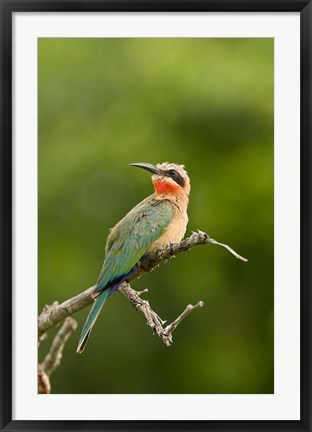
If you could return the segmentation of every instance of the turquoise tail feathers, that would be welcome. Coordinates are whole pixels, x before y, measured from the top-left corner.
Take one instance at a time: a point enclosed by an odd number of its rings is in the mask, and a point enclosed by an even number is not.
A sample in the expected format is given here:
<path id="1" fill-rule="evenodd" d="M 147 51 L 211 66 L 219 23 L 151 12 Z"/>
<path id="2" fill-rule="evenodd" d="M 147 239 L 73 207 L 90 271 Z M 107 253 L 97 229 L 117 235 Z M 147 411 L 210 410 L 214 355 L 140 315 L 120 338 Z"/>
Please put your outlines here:
<path id="1" fill-rule="evenodd" d="M 108 296 L 114 293 L 123 282 L 136 271 L 136 264 L 130 271 L 123 275 L 117 277 L 110 281 L 109 286 L 107 283 L 102 289 L 99 280 L 95 290 L 93 294 L 97 295 L 96 299 L 91 309 L 81 332 L 77 349 L 77 353 L 82 353 L 84 350 L 91 332 L 95 323 L 104 304 Z"/>
<path id="2" fill-rule="evenodd" d="M 98 317 L 101 310 L 109 294 L 109 290 L 107 289 L 99 294 L 96 299 L 90 311 L 81 333 L 77 349 L 77 353 L 82 353 L 85 348 L 87 342 L 95 322 Z"/>

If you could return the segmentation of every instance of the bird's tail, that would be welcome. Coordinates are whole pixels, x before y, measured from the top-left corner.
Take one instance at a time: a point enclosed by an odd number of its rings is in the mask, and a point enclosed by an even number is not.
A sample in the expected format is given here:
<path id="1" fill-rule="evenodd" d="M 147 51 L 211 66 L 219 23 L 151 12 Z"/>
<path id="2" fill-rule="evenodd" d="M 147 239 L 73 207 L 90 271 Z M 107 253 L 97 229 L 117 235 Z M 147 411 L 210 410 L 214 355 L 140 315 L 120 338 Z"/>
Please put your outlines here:
<path id="1" fill-rule="evenodd" d="M 97 319 L 102 308 L 109 294 L 109 290 L 107 289 L 103 291 L 97 296 L 97 297 L 90 311 L 81 333 L 77 349 L 77 353 L 82 353 L 85 348 L 87 342 L 91 332 L 96 320 Z"/>

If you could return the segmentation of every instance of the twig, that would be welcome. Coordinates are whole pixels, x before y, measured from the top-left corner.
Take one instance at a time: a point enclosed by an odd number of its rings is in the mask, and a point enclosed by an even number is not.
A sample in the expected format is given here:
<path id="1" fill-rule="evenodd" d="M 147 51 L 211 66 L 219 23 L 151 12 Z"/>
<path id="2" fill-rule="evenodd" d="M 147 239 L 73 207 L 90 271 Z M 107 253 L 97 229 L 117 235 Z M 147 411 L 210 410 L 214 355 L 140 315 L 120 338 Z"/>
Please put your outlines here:
<path id="1" fill-rule="evenodd" d="M 44 339 L 44 333 L 57 325 L 67 317 L 72 315 L 93 302 L 92 294 L 97 286 L 93 286 L 83 292 L 72 298 L 67 300 L 61 304 L 55 302 L 51 305 L 44 308 L 38 319 L 38 330 L 39 340 Z M 246 262 L 247 260 L 239 255 L 231 248 L 225 244 L 219 243 L 215 240 L 210 238 L 209 235 L 199 230 L 196 234 L 194 231 L 189 238 L 185 239 L 178 243 L 173 244 L 163 249 L 159 250 L 157 254 L 149 261 L 140 262 L 136 272 L 129 279 L 129 281 L 136 279 L 146 272 L 150 272 L 161 263 L 166 261 L 181 252 L 189 251 L 193 246 L 209 244 L 216 244 L 226 248 L 228 250 L 237 258 Z M 143 304 L 140 310 L 145 310 L 145 306 Z M 157 324 L 155 327 L 155 331 L 157 334 Z M 119 290 L 122 292 L 121 286 Z"/>
<path id="2" fill-rule="evenodd" d="M 196 232 L 193 231 L 190 237 L 181 241 L 180 243 L 172 244 L 170 248 L 160 252 L 160 254 L 164 259 L 169 258 L 174 255 L 180 252 L 189 251 L 194 246 L 200 245 L 213 244 L 221 246 L 225 248 L 238 259 L 246 263 L 248 260 L 240 255 L 236 252 L 229 246 L 225 244 L 220 243 L 213 239 L 206 233 L 199 230 Z"/>
<path id="3" fill-rule="evenodd" d="M 63 325 L 54 338 L 49 352 L 46 356 L 44 360 L 38 367 L 38 392 L 48 394 L 51 390 L 50 380 L 49 378 L 56 368 L 60 365 L 65 345 L 72 333 L 77 327 L 77 321 L 71 317 L 67 317 L 64 322 Z"/>
<path id="4" fill-rule="evenodd" d="M 187 316 L 193 311 L 204 306 L 204 302 L 203 301 L 199 301 L 196 305 L 192 306 L 194 305 L 189 304 L 179 317 L 177 317 L 175 321 L 174 321 L 165 328 L 163 334 L 166 336 L 168 336 L 172 334 L 172 333 L 182 321 Z"/>
<path id="5" fill-rule="evenodd" d="M 163 341 L 168 347 L 170 344 L 168 337 L 163 335 L 163 327 L 164 321 L 159 316 L 151 307 L 148 301 L 141 299 L 138 292 L 132 289 L 128 283 L 123 283 L 118 290 L 126 297 L 127 297 L 131 304 L 144 315 L 147 323 L 153 330 L 153 332 L 157 334 Z"/>
<path id="6" fill-rule="evenodd" d="M 139 294 L 146 291 L 138 292 L 132 289 L 128 283 L 124 283 L 119 287 L 119 291 L 128 298 L 131 303 L 135 308 L 143 313 L 145 317 L 147 324 L 153 329 L 153 333 L 157 334 L 162 341 L 166 346 L 170 346 L 173 342 L 172 337 L 172 333 L 175 329 L 182 321 L 186 316 L 192 312 L 192 311 L 204 306 L 204 302 L 200 301 L 194 306 L 189 304 L 187 307 L 179 317 L 164 329 L 163 325 L 167 322 L 162 320 L 159 316 L 151 307 L 148 301 L 140 298 Z"/>
<path id="7" fill-rule="evenodd" d="M 241 256 L 232 249 L 232 248 L 225 244 L 217 242 L 216 240 L 210 238 L 209 241 L 211 244 L 215 244 L 221 246 L 225 248 L 229 251 L 238 259 L 244 262 L 248 262 L 249 261 L 245 258 Z"/>

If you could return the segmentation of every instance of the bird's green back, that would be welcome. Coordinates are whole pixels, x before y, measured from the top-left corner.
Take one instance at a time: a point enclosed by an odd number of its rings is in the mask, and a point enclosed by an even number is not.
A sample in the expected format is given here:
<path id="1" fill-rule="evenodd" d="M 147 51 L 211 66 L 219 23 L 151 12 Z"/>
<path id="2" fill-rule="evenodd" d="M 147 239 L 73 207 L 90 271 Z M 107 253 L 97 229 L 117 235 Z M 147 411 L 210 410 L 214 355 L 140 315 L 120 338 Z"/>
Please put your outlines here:
<path id="1" fill-rule="evenodd" d="M 173 218 L 175 210 L 174 206 L 170 201 L 165 199 L 161 200 L 155 198 L 154 194 L 146 198 L 132 209 L 111 231 L 108 237 L 106 245 L 106 255 L 100 275 L 97 284 L 97 291 L 101 291 L 112 284 L 113 281 L 127 274 L 141 258 L 151 245 L 163 234 Z"/>

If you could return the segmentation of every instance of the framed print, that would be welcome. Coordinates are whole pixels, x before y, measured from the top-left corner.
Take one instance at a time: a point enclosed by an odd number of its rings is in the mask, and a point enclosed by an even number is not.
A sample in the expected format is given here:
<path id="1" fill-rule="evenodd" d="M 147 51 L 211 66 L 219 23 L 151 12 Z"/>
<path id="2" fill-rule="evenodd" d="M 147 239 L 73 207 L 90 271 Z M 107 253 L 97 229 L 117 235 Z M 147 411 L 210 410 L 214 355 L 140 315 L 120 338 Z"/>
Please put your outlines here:
<path id="1" fill-rule="evenodd" d="M 1 160 L 2 164 L 1 349 L 1 430 L 263 430 L 311 430 L 310 326 L 310 232 L 311 1 L 210 1 L 197 2 L 55 2 L 1 1 L 2 42 L 2 111 Z"/>

